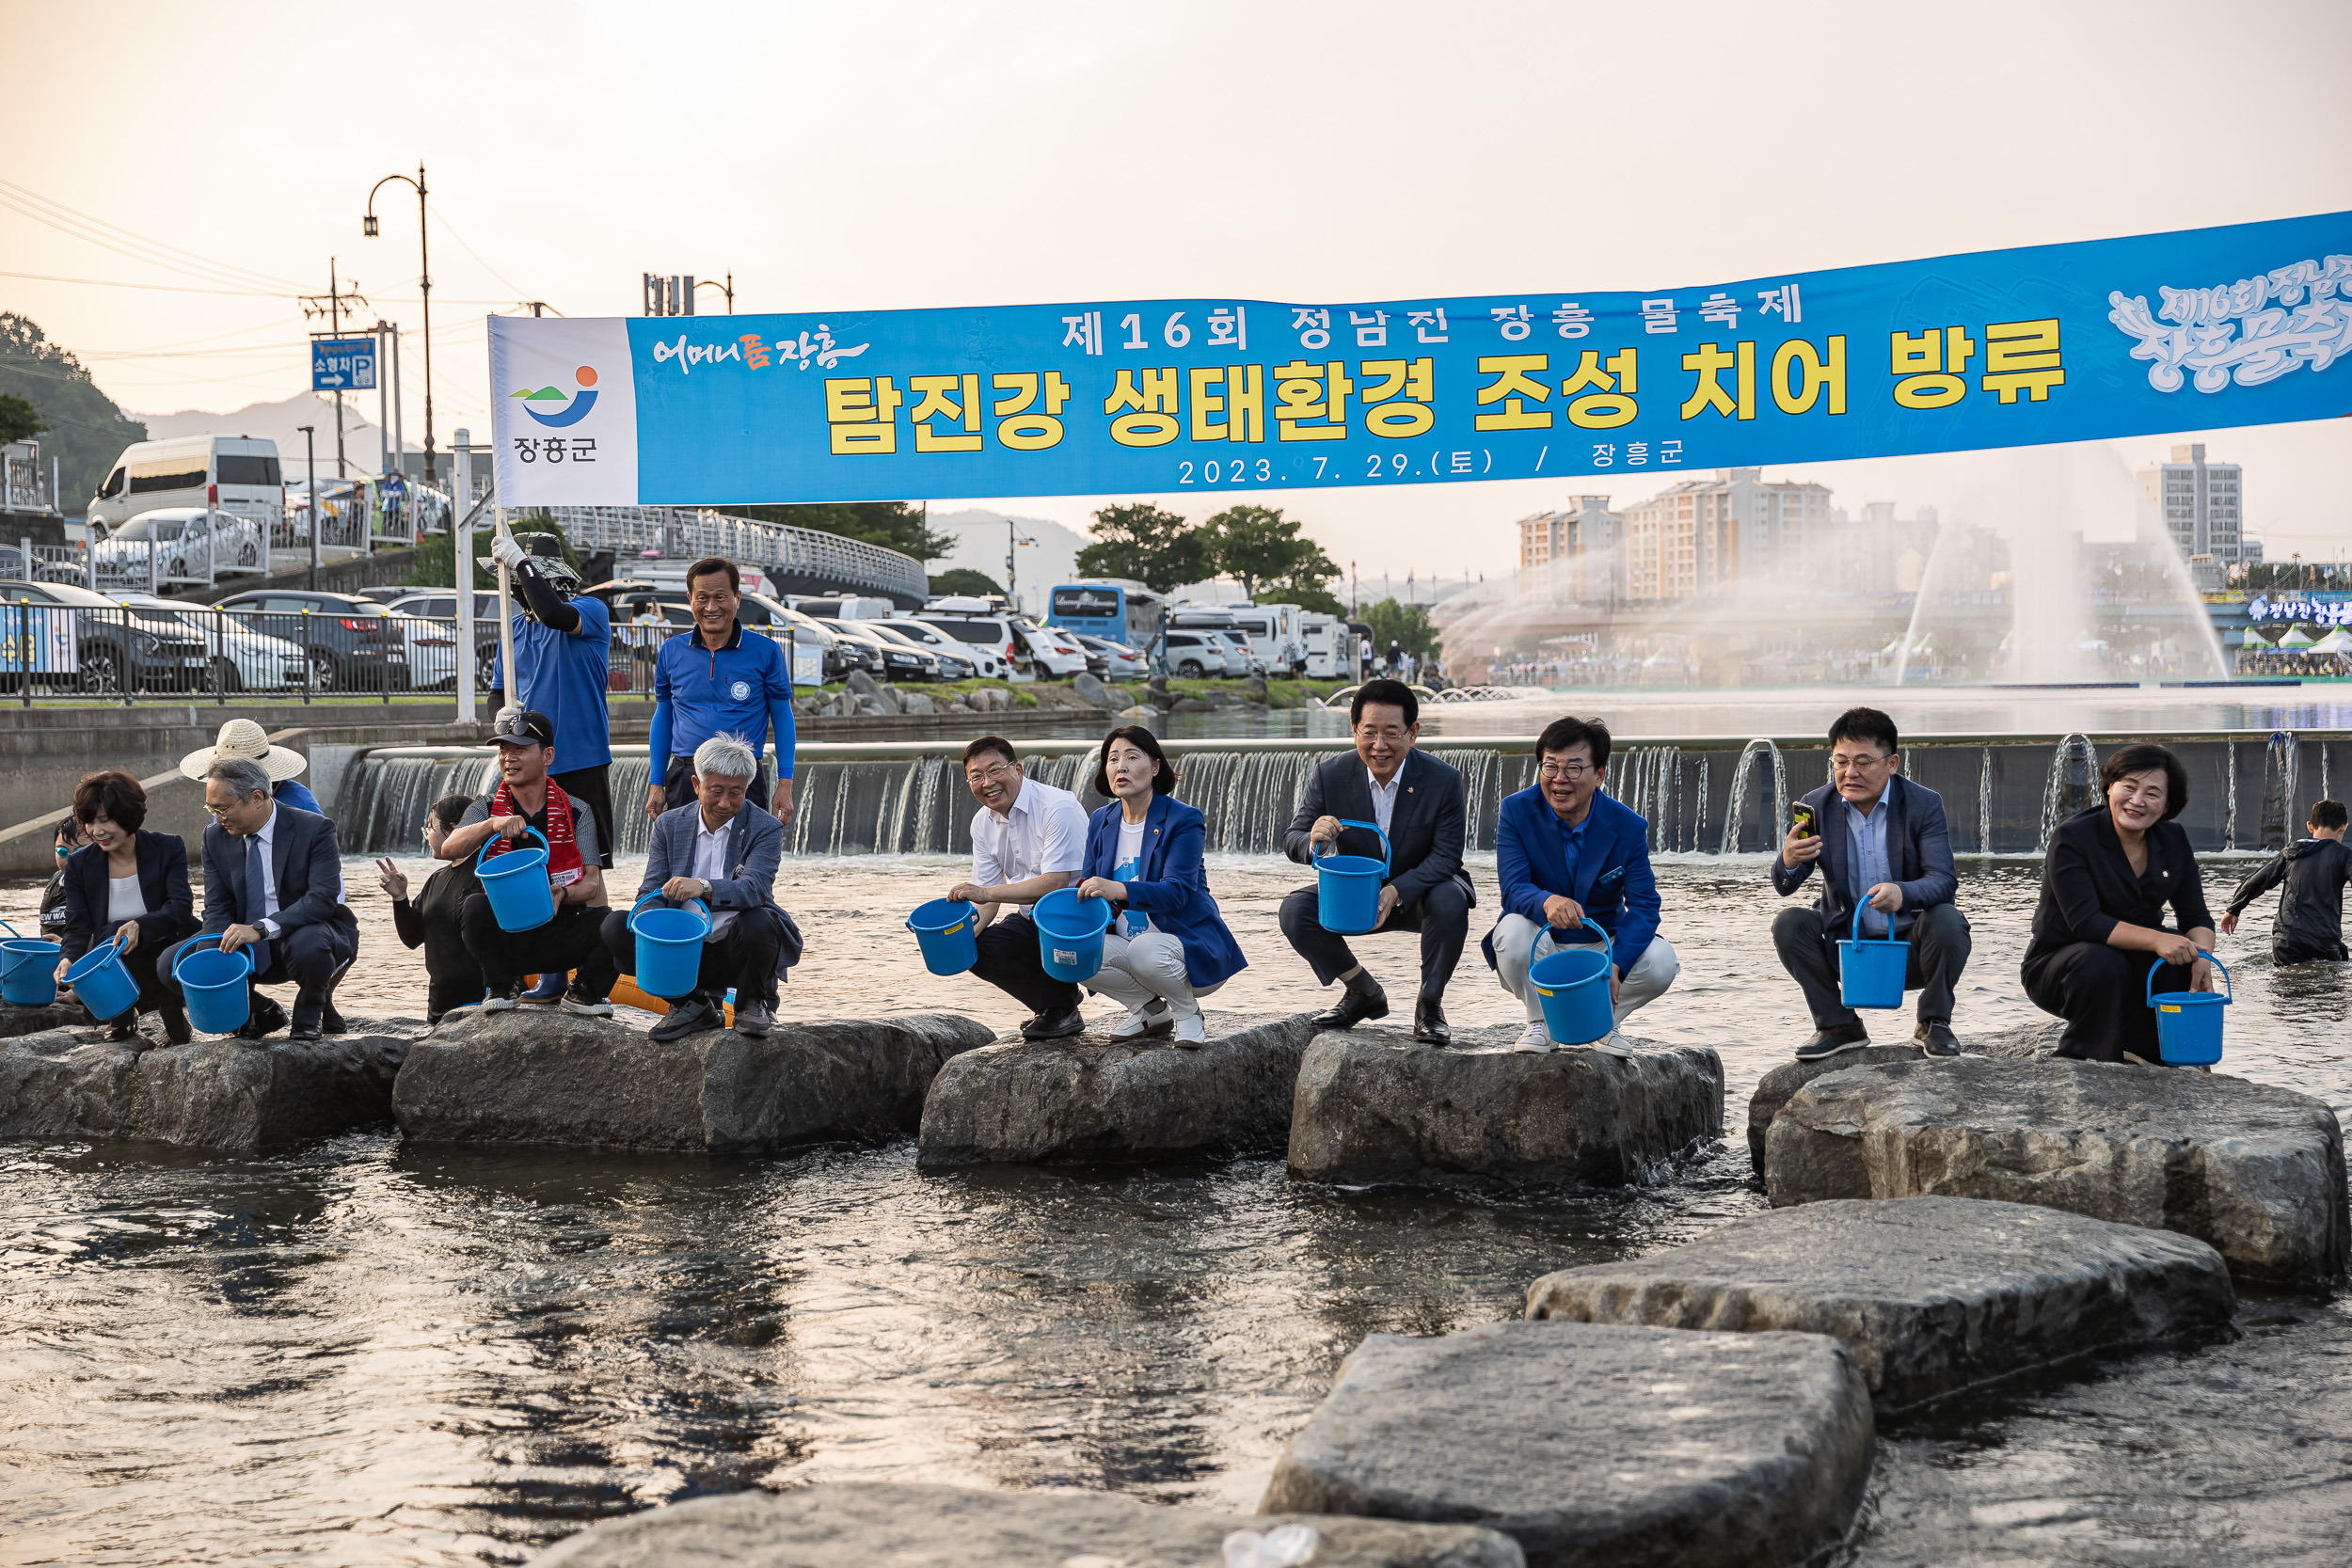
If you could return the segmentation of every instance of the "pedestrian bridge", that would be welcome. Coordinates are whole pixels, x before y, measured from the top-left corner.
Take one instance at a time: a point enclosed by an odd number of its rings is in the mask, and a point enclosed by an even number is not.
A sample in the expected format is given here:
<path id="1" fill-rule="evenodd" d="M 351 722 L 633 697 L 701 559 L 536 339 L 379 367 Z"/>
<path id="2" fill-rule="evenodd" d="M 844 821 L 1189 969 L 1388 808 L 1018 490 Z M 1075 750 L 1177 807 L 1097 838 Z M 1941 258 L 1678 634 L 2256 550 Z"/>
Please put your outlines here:
<path id="1" fill-rule="evenodd" d="M 929 593 L 924 563 L 902 553 L 828 532 L 735 517 L 707 508 L 598 506 L 546 508 L 583 556 L 603 548 L 613 551 L 616 576 L 628 577 L 655 560 L 683 564 L 708 556 L 722 556 L 765 574 L 771 594 L 846 593 L 887 597 L 902 609 L 919 609 Z"/>

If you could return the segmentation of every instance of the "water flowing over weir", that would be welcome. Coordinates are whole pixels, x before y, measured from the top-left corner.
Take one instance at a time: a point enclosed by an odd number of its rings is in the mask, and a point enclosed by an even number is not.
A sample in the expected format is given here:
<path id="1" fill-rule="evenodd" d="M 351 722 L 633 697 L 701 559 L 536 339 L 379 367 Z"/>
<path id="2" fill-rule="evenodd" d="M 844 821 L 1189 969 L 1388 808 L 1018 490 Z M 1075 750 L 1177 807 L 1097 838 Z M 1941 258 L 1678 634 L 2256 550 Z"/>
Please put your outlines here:
<path id="1" fill-rule="evenodd" d="M 1709 855 L 1767 853 L 1777 847 L 1795 797 L 1829 782 L 1827 744 L 1812 738 L 1702 739 L 1622 744 L 1610 758 L 1608 790 L 1647 820 L 1654 852 Z M 804 745 L 796 767 L 796 814 L 786 838 L 793 855 L 967 853 L 973 805 L 952 744 Z M 2039 855 L 2055 825 L 2095 801 L 2098 763 L 2121 739 L 1977 736 L 1914 741 L 1903 750 L 1904 776 L 1942 796 L 1955 854 Z M 2191 773 L 2191 800 L 2181 819 L 2200 852 L 2276 847 L 2294 835 L 2332 776 L 2332 752 L 2352 740 L 2279 733 L 2260 736 L 2262 780 L 2241 790 L 2237 775 L 2255 754 L 2224 736 L 2167 740 Z M 1338 741 L 1172 740 L 1179 797 L 1203 810 L 1211 852 L 1276 855 L 1311 768 L 1343 749 Z M 367 752 L 347 771 L 335 809 L 348 853 L 416 853 L 426 806 L 443 793 L 486 791 L 497 779 L 487 750 L 401 748 Z M 1424 749 L 1463 771 L 1468 794 L 1468 846 L 1490 851 L 1501 799 L 1534 783 L 1532 737 L 1467 743 L 1434 741 Z M 1039 740 L 1021 748 L 1028 776 L 1076 792 L 1090 810 L 1104 801 L 1089 788 L 1096 760 L 1089 743 Z M 615 756 L 611 779 L 620 856 L 645 853 L 647 763 L 642 752 Z"/>

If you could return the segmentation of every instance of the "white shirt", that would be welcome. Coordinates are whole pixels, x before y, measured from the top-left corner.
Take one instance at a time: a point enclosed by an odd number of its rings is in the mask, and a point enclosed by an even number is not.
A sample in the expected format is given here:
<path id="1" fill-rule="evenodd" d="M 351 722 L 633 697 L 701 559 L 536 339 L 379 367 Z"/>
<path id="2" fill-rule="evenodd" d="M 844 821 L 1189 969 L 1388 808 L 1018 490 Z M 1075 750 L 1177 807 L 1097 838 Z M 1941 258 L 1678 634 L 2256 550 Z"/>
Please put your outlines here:
<path id="1" fill-rule="evenodd" d="M 1390 832 L 1391 820 L 1403 777 L 1404 767 L 1401 761 L 1387 785 L 1382 786 L 1367 767 L 1367 777 L 1375 818 L 1383 834 Z"/>
<path id="2" fill-rule="evenodd" d="M 695 821 L 695 835 L 691 875 L 708 884 L 726 878 L 725 855 L 728 837 L 734 824 L 731 818 L 715 830 L 707 828 L 698 807 Z M 721 911 L 713 909 L 710 940 L 720 939 L 734 921 L 737 911 L 732 910 Z"/>
<path id="3" fill-rule="evenodd" d="M 1141 879 L 1141 851 L 1147 822 L 1126 822 L 1122 813 L 1114 871 L 1116 879 L 1126 883 Z M 1120 923 L 1121 934 L 1132 936 L 1152 928 L 1148 915 L 1131 910 L 1123 913 Z"/>
<path id="4" fill-rule="evenodd" d="M 247 835 L 246 846 L 241 846 L 241 857 L 248 863 L 251 855 L 250 844 L 259 843 L 261 847 L 261 863 L 264 892 L 263 918 L 256 925 L 264 936 L 275 938 L 279 930 L 278 924 L 267 917 L 277 914 L 280 908 L 274 868 L 274 832 L 278 813 L 273 803 L 270 815 L 256 833 Z M 245 875 L 245 867 L 241 863 L 238 874 L 242 879 Z"/>
<path id="5" fill-rule="evenodd" d="M 107 919 L 110 925 L 117 926 L 148 913 L 139 879 L 135 871 L 130 877 L 119 879 L 110 878 Z"/>
<path id="6" fill-rule="evenodd" d="M 973 882 L 983 887 L 1000 886 L 1053 872 L 1077 873 L 1083 865 L 1089 816 L 1073 793 L 1025 778 L 1009 811 L 1001 816 L 984 807 L 976 814 L 971 826 L 974 853 Z"/>

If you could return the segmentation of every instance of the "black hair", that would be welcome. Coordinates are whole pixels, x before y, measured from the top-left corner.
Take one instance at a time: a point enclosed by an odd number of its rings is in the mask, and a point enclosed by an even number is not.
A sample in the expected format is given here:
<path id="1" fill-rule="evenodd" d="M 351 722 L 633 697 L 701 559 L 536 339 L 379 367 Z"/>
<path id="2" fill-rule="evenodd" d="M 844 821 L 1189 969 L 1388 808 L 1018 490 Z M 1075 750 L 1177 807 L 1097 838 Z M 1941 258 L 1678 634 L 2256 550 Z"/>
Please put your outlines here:
<path id="1" fill-rule="evenodd" d="M 1108 799 L 1112 797 L 1107 772 L 1107 754 L 1113 743 L 1123 739 L 1135 744 L 1157 764 L 1152 787 L 1158 794 L 1171 794 L 1177 784 L 1176 771 L 1156 736 L 1141 724 L 1114 728 L 1104 738 L 1090 786 L 1096 795 Z"/>
<path id="2" fill-rule="evenodd" d="M 1408 727 L 1418 722 L 1418 699 L 1408 686 L 1397 680 L 1382 678 L 1366 682 L 1358 689 L 1350 706 L 1351 728 L 1360 721 L 1361 712 L 1367 705 L 1375 704 L 1397 706 L 1403 710 L 1406 723 Z"/>
<path id="3" fill-rule="evenodd" d="M 1536 744 L 1537 763 L 1548 753 L 1563 752 L 1581 743 L 1588 747 L 1593 767 L 1597 771 L 1605 768 L 1611 751 L 1612 737 L 1604 721 L 1597 717 L 1587 720 L 1565 717 L 1554 721 L 1543 730 Z"/>
<path id="4" fill-rule="evenodd" d="M 731 560 L 714 556 L 699 560 L 690 566 L 687 573 L 687 584 L 691 594 L 692 582 L 699 578 L 723 572 L 729 579 L 731 592 L 740 594 L 741 581 L 739 569 Z"/>
<path id="5" fill-rule="evenodd" d="M 2150 743 L 2132 743 L 2120 748 L 2107 758 L 2099 770 L 2099 790 L 2103 804 L 2113 785 L 2123 778 L 2161 768 L 2166 776 L 2167 802 L 2162 820 L 2169 821 L 2178 816 L 2189 800 L 2189 779 L 2185 768 L 2169 749 Z"/>
<path id="6" fill-rule="evenodd" d="M 1834 721 L 1829 729 L 1827 738 L 1833 747 L 1842 739 L 1880 744 L 1890 754 L 1899 751 L 1899 737 L 1895 721 L 1885 712 L 1866 706 L 1857 706 L 1846 710 Z"/>
<path id="7" fill-rule="evenodd" d="M 2330 799 L 2323 799 L 2313 804 L 2307 819 L 2310 825 L 2319 829 L 2335 830 L 2345 828 L 2348 819 L 2346 808 L 2343 803 Z"/>
<path id="8" fill-rule="evenodd" d="M 438 822 L 445 832 L 455 829 L 473 802 L 474 798 L 462 793 L 451 793 L 435 800 L 428 809 L 428 818 Z"/>
<path id="9" fill-rule="evenodd" d="M 961 763 L 967 768 L 976 756 L 992 752 L 999 753 L 1007 763 L 1017 764 L 1019 759 L 1011 742 L 999 736 L 984 735 L 968 743 L 962 752 Z"/>
<path id="10" fill-rule="evenodd" d="M 72 800 L 72 816 L 86 827 L 102 815 L 128 832 L 135 832 L 143 824 L 148 809 L 145 790 L 135 777 L 123 771 L 106 770 L 87 775 L 78 782 Z"/>

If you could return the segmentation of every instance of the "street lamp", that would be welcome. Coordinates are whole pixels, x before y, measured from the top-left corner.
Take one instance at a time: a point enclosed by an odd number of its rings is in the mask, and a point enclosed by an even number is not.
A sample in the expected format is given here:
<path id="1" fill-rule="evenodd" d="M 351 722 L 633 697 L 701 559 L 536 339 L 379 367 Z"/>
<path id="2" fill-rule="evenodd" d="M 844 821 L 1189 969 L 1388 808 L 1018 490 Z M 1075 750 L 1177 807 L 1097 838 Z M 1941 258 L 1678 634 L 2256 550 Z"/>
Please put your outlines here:
<path id="1" fill-rule="evenodd" d="M 421 161 L 416 178 L 397 173 L 383 178 L 371 190 L 363 221 L 363 237 L 378 237 L 379 222 L 373 211 L 373 196 L 387 183 L 396 182 L 409 182 L 417 192 L 420 213 L 421 281 L 424 327 L 425 427 L 424 452 L 426 484 L 436 483 L 436 474 L 431 377 L 431 348 L 429 249 L 426 231 L 426 199 L 425 168 Z"/>

